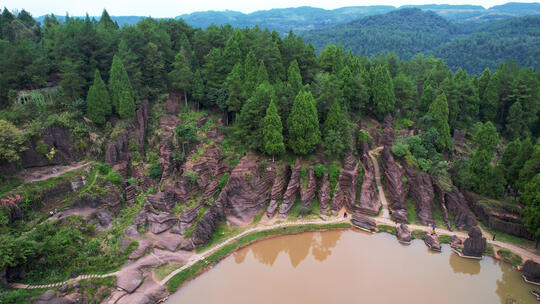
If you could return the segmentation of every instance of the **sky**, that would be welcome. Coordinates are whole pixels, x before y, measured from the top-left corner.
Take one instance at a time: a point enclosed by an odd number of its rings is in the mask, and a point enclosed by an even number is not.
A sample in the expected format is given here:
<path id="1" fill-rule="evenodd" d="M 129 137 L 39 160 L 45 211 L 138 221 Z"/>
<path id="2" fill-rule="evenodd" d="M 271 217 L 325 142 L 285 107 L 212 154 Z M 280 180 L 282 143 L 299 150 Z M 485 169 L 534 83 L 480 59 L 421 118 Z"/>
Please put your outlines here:
<path id="1" fill-rule="evenodd" d="M 91 16 L 99 16 L 105 7 L 112 16 L 126 16 L 130 15 L 160 17 L 174 17 L 182 14 L 210 10 L 232 10 L 247 13 L 259 10 L 265 10 L 273 8 L 283 8 L 305 6 L 317 7 L 327 9 L 333 9 L 348 6 L 381 5 L 388 5 L 399 6 L 407 4 L 469 4 L 480 5 L 486 8 L 512 1 L 483 0 L 477 1 L 463 0 L 440 2 L 429 0 L 384 0 L 380 1 L 372 0 L 367 1 L 361 0 L 275 0 L 271 1 L 219 0 L 155 0 L 151 1 L 145 0 L 31 0 L 0 0 L 0 7 L 6 7 L 10 10 L 17 9 L 24 9 L 28 11 L 35 17 L 51 13 L 63 15 L 67 12 L 72 16 L 81 16 L 87 13 Z M 513 0 L 521 2 L 539 2 L 535 1 L 519 0 Z"/>

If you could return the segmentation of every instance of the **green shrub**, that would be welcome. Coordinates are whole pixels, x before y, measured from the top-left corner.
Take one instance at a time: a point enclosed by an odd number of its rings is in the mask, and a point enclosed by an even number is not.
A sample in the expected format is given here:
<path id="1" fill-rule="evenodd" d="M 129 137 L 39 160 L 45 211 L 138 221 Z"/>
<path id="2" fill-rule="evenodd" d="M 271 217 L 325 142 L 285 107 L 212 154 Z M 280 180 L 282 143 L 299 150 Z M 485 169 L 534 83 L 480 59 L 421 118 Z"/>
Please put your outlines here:
<path id="1" fill-rule="evenodd" d="M 137 151 L 139 148 L 139 144 L 136 140 L 132 139 L 129 141 L 128 150 L 134 152 L 132 151 Z"/>
<path id="2" fill-rule="evenodd" d="M 314 173 L 317 178 L 320 179 L 322 178 L 325 172 L 327 172 L 326 168 L 321 164 L 318 164 L 314 169 Z"/>
<path id="3" fill-rule="evenodd" d="M 219 179 L 218 184 L 218 188 L 220 192 L 226 185 L 230 176 L 230 173 L 227 172 Z"/>
<path id="4" fill-rule="evenodd" d="M 115 183 L 113 184 L 118 184 L 122 183 L 123 179 L 121 175 L 115 170 L 111 170 L 107 175 L 106 179 L 110 182 Z"/>
<path id="5" fill-rule="evenodd" d="M 43 140 L 40 140 L 36 142 L 35 147 L 36 152 L 37 152 L 43 155 L 46 155 L 49 151 L 48 147 Z"/>
<path id="6" fill-rule="evenodd" d="M 523 261 L 522 260 L 521 256 L 514 253 L 507 249 L 503 248 L 498 250 L 498 254 L 505 262 L 509 263 L 514 266 L 518 266 L 522 264 Z"/>
<path id="7" fill-rule="evenodd" d="M 150 169 L 149 174 L 149 176 L 153 179 L 159 179 L 162 177 L 163 171 L 159 165 L 160 164 L 153 164 Z"/>
<path id="8" fill-rule="evenodd" d="M 199 179 L 199 174 L 197 172 L 191 171 L 185 171 L 183 174 L 183 176 L 187 178 L 191 185 L 195 184 Z"/>
<path id="9" fill-rule="evenodd" d="M 406 156 L 409 152 L 409 146 L 406 144 L 402 142 L 397 142 L 392 146 L 391 150 L 394 155 L 399 158 L 402 158 Z"/>
<path id="10" fill-rule="evenodd" d="M 107 175 L 109 172 L 111 168 L 111 166 L 106 164 L 100 163 L 98 163 L 96 167 L 100 173 L 100 174 L 105 175 Z"/>
<path id="11" fill-rule="evenodd" d="M 311 208 L 308 207 L 304 205 L 300 205 L 298 208 L 298 215 L 304 216 L 310 214 L 311 212 Z"/>

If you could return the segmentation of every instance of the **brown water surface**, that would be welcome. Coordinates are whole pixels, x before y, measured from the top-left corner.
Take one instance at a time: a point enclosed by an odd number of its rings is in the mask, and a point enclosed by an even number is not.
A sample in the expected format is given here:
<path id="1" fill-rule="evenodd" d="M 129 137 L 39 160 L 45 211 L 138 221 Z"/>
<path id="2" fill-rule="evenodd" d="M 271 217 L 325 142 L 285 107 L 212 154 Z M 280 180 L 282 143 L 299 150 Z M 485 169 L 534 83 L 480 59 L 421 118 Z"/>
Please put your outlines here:
<path id="1" fill-rule="evenodd" d="M 486 256 L 482 261 L 459 258 L 445 245 L 442 253 L 435 253 L 428 250 L 422 241 L 415 241 L 410 245 L 402 245 L 396 241 L 395 237 L 385 233 L 373 235 L 351 230 L 307 233 L 274 238 L 256 243 L 236 252 L 199 277 L 188 283 L 169 298 L 167 304 L 211 304 L 215 303 L 226 304 L 325 303 L 413 303 L 417 304 L 452 303 L 507 303 L 509 296 L 525 304 L 537 302 L 530 292 L 535 286 L 523 282 L 521 274 L 507 265 Z"/>

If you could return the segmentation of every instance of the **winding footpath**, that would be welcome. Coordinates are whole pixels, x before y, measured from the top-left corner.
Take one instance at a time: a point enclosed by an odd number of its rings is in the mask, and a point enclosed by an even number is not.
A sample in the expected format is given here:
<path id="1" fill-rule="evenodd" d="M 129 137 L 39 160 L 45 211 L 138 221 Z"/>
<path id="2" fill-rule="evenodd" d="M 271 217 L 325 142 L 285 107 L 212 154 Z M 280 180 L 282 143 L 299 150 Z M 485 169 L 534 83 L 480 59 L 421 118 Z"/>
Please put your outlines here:
<path id="1" fill-rule="evenodd" d="M 282 227 L 286 227 L 310 225 L 323 225 L 328 224 L 350 222 L 348 218 L 337 217 L 331 220 L 298 221 L 294 222 L 287 222 L 270 225 L 260 224 L 252 228 L 247 229 L 236 235 L 231 237 L 199 254 L 193 255 L 187 263 L 172 272 L 158 283 L 164 286 L 175 275 L 189 268 L 198 262 L 203 260 L 218 250 L 234 241 L 252 233 L 276 229 Z M 388 206 L 381 181 L 379 165 L 375 155 L 383 148 L 380 147 L 368 153 L 374 165 L 375 177 L 376 182 L 382 207 L 382 211 L 380 216 L 374 218 L 378 225 L 385 225 L 397 227 L 399 224 L 391 220 L 389 213 Z M 62 282 L 44 285 L 28 285 L 16 283 L 9 284 L 13 288 L 20 288 L 35 289 L 59 287 L 66 284 L 88 279 L 109 277 L 118 275 L 122 269 L 115 272 L 104 274 L 96 274 L 82 275 L 72 279 Z M 514 245 L 497 241 L 493 241 L 487 238 L 487 242 L 502 248 L 508 249 L 536 262 L 540 263 L 540 256 Z M 466 238 L 469 236 L 464 232 L 452 231 L 436 228 L 437 234 L 450 236 L 455 235 L 461 238 Z M 431 227 L 412 224 L 408 224 L 409 229 L 427 232 L 431 231 Z"/>

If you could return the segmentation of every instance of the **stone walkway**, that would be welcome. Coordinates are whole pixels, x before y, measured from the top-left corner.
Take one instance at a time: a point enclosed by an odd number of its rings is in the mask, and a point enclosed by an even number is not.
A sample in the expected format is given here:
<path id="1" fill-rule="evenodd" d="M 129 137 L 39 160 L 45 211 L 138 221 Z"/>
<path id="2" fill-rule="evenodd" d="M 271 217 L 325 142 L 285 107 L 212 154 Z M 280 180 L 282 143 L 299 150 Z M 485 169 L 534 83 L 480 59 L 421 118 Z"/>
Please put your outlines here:
<path id="1" fill-rule="evenodd" d="M 377 160 L 376 156 L 383 148 L 384 147 L 379 147 L 369 152 L 369 155 L 372 161 L 374 166 L 375 178 L 379 195 L 379 199 L 382 205 L 382 212 L 381 216 L 386 219 L 390 219 L 390 216 L 388 208 L 388 203 L 385 196 L 383 187 L 381 182 L 379 162 Z"/>

